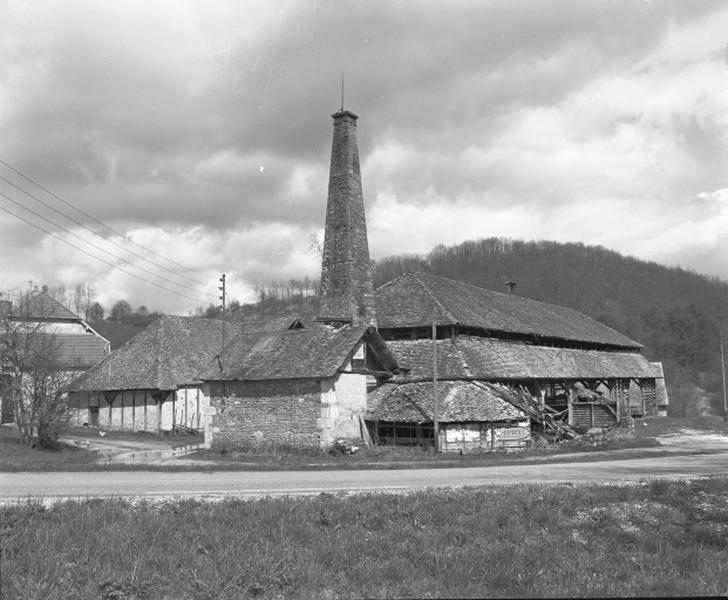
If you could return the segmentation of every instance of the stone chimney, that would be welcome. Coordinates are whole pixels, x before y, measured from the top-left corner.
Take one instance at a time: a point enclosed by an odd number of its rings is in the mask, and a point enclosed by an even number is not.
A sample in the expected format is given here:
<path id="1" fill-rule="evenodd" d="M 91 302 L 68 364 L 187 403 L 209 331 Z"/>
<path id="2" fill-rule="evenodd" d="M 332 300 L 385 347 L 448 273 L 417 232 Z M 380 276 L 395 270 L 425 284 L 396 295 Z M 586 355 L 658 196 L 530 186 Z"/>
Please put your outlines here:
<path id="1" fill-rule="evenodd" d="M 376 325 L 375 308 L 358 152 L 357 137 L 357 115 L 343 109 L 333 115 L 334 125 L 322 263 L 321 284 L 322 301 L 319 320 L 325 322 Z"/>

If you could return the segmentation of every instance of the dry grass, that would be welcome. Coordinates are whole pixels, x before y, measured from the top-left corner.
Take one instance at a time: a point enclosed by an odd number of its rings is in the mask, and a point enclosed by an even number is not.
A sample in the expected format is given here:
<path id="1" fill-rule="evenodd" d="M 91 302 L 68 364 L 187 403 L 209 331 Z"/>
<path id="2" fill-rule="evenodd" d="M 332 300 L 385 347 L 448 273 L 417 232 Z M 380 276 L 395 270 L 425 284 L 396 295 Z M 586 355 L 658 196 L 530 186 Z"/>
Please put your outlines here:
<path id="1" fill-rule="evenodd" d="M 47 508 L 31 503 L 0 509 L 2 544 L 2 597 L 11 600 L 78 598 L 129 599 L 339 598 L 673 596 L 728 594 L 728 479 L 687 482 L 661 481 L 642 486 L 623 487 L 521 486 L 401 495 L 337 496 L 253 501 L 134 503 L 119 500 L 70 502 Z"/>

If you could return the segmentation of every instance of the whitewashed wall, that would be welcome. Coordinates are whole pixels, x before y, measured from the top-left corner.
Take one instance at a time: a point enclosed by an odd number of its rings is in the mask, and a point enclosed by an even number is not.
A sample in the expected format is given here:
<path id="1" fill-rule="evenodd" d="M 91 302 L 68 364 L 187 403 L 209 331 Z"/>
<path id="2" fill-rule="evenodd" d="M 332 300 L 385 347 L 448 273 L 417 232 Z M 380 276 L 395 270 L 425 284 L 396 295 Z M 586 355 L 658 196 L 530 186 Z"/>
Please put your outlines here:
<path id="1" fill-rule="evenodd" d="M 202 431 L 207 427 L 209 408 L 209 397 L 204 394 L 200 386 L 179 389 L 168 395 L 161 405 L 153 396 L 151 390 L 128 390 L 116 393 L 110 406 L 105 394 L 100 393 L 76 394 L 71 395 L 70 423 L 75 426 L 96 425 L 102 429 L 121 431 L 138 431 L 155 432 L 159 429 L 164 430 L 171 430 L 176 427 L 186 427 Z M 98 407 L 98 424 L 93 423 L 94 407 Z"/>

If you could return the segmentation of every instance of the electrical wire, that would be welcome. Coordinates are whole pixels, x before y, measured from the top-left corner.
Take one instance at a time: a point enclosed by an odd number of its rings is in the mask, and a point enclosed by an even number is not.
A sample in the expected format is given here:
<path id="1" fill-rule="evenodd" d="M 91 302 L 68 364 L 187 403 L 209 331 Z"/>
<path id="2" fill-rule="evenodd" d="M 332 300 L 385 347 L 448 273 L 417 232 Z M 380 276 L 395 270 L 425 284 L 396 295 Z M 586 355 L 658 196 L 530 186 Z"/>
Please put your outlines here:
<path id="1" fill-rule="evenodd" d="M 195 272 L 194 270 L 157 252 L 138 243 L 107 225 L 95 217 L 84 211 L 67 201 L 36 181 L 5 161 L 0 158 L 0 163 L 11 170 L 24 179 L 42 190 L 65 205 L 98 224 L 105 229 L 147 252 L 152 254 L 177 266 L 188 272 Z"/>
<path id="2" fill-rule="evenodd" d="M 182 284 L 141 267 L 122 257 L 109 253 L 103 248 L 87 240 L 75 233 L 31 209 L 22 205 L 21 203 L 13 199 L 0 191 L 0 195 L 20 207 L 24 210 L 45 221 L 94 248 L 106 254 L 111 254 L 112 257 L 125 263 L 135 268 L 152 276 L 177 286 L 186 289 L 191 289 L 186 285 Z M 216 295 L 205 292 L 201 292 L 205 295 L 216 299 Z"/>
<path id="3" fill-rule="evenodd" d="M 138 279 L 179 296 L 196 302 L 200 302 L 204 304 L 208 300 L 204 300 L 198 297 L 193 297 L 167 287 L 148 279 L 94 255 L 79 247 L 73 244 L 61 236 L 25 218 L 0 205 L 1 210 L 43 232 L 55 238 L 77 250 L 98 261 Z M 6 196 L 0 192 L 0 195 Z"/>
<path id="4" fill-rule="evenodd" d="M 110 239 L 105 238 L 95 231 L 94 231 L 75 219 L 67 215 L 11 181 L 0 175 L 0 180 L 4 181 L 17 190 L 26 195 L 45 207 L 51 210 L 62 217 L 70 221 L 106 242 L 121 249 L 121 250 L 155 266 L 172 275 L 199 285 L 206 285 L 209 283 L 176 273 L 160 265 L 140 254 L 127 249 Z M 116 259 L 121 257 L 112 254 Z"/>

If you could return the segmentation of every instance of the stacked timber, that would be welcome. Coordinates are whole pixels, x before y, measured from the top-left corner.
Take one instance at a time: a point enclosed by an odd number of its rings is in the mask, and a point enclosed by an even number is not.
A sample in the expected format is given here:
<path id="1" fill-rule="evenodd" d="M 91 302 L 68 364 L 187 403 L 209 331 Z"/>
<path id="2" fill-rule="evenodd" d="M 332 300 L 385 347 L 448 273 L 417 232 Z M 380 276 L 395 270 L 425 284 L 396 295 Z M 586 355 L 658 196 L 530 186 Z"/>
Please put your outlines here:
<path id="1" fill-rule="evenodd" d="M 542 403 L 539 399 L 535 398 L 524 388 L 519 388 L 517 394 L 510 393 L 507 401 L 530 417 L 531 422 L 540 426 L 543 434 L 552 442 L 556 442 L 574 439 L 580 435 L 578 431 L 563 420 L 564 411 L 558 411 Z M 513 388 L 500 384 L 491 383 L 489 385 L 513 392 Z M 478 382 L 473 382 L 478 386 Z"/>

